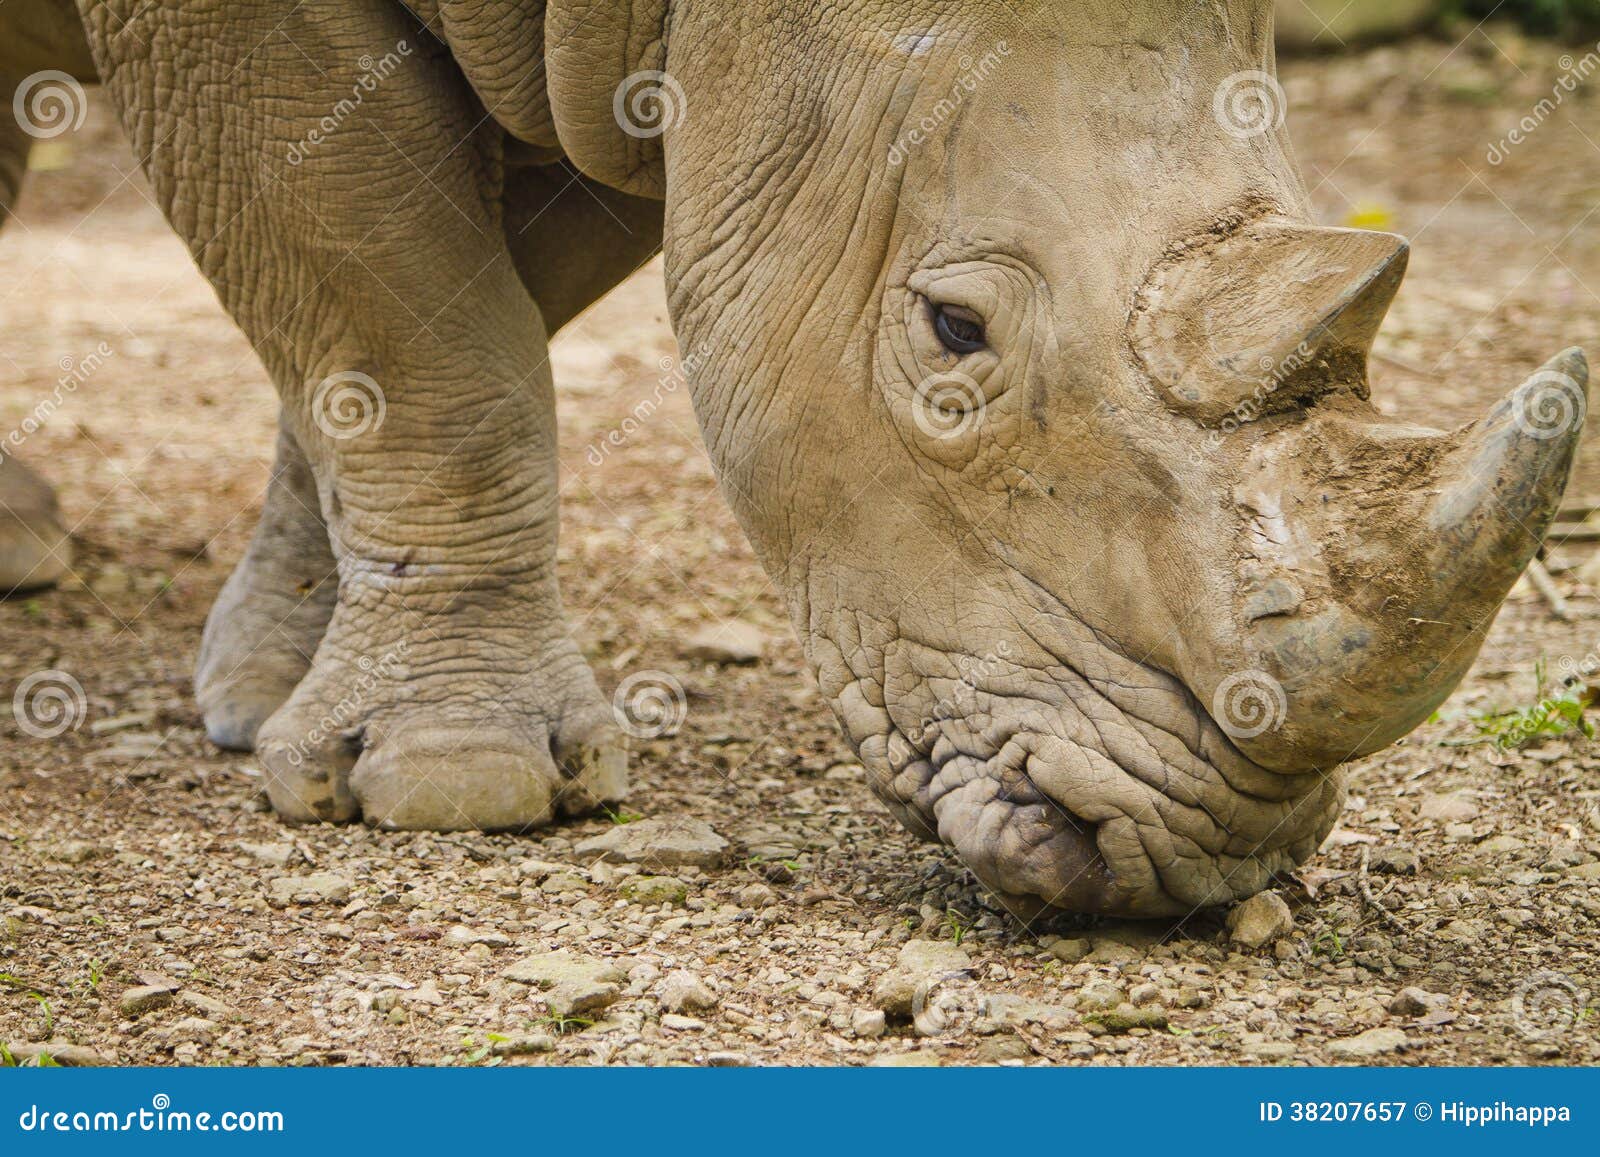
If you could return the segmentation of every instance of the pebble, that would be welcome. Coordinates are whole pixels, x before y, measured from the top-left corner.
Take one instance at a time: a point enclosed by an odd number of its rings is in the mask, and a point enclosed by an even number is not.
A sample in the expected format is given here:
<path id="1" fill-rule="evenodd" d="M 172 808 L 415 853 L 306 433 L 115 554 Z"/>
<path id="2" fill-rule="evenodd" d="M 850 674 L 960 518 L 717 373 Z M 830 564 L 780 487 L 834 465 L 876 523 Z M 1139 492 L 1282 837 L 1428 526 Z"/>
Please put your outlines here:
<path id="1" fill-rule="evenodd" d="M 693 632 L 680 648 L 682 656 L 692 661 L 715 663 L 721 665 L 749 665 L 759 662 L 765 650 L 768 640 L 764 632 L 750 624 L 735 619 L 705 626 Z"/>
<path id="2" fill-rule="evenodd" d="M 1108 1011 L 1115 1008 L 1127 999 L 1125 992 L 1120 986 L 1104 980 L 1097 980 L 1085 986 L 1078 992 L 1078 1008 L 1087 1012 Z"/>
<path id="3" fill-rule="evenodd" d="M 582 860 L 604 859 L 614 862 L 638 863 L 656 867 L 711 867 L 720 862 L 728 846 L 728 842 L 703 821 L 691 817 L 651 818 L 614 826 L 603 834 L 581 841 L 574 852 Z"/>
<path id="4" fill-rule="evenodd" d="M 687 901 L 688 887 L 684 880 L 671 876 L 635 876 L 626 880 L 619 886 L 619 894 L 629 901 L 646 907 L 660 905 L 681 906 Z"/>
<path id="5" fill-rule="evenodd" d="M 1369 865 L 1371 872 L 1405 876 L 1414 876 L 1419 868 L 1419 859 L 1415 852 L 1408 849 L 1390 845 L 1376 849 L 1371 856 Z"/>
<path id="6" fill-rule="evenodd" d="M 267 899 L 269 904 L 279 909 L 295 905 L 309 905 L 331 903 L 343 904 L 349 900 L 352 884 L 347 878 L 331 872 L 319 872 L 299 877 L 279 877 L 267 882 Z"/>
<path id="7" fill-rule="evenodd" d="M 1424 1015 L 1434 1008 L 1448 1002 L 1446 997 L 1430 993 L 1420 988 L 1412 986 L 1401 989 L 1388 1003 L 1388 1010 L 1396 1015 L 1417 1017 Z"/>
<path id="8" fill-rule="evenodd" d="M 1228 914 L 1226 923 L 1233 941 L 1247 948 L 1255 949 L 1271 944 L 1294 931 L 1293 915 L 1285 901 L 1276 892 L 1263 892 L 1235 906 Z"/>
<path id="9" fill-rule="evenodd" d="M 119 1011 L 127 1018 L 137 1018 L 148 1012 L 167 1007 L 174 1002 L 174 990 L 169 986 L 145 985 L 127 989 L 121 995 L 118 1002 Z"/>
<path id="10" fill-rule="evenodd" d="M 687 971 L 679 970 L 670 973 L 662 979 L 655 991 L 664 1008 L 673 1013 L 681 1013 L 687 1010 L 708 1010 L 716 1007 L 718 999 L 702 979 Z"/>
<path id="11" fill-rule="evenodd" d="M 851 1030 L 856 1037 L 864 1039 L 876 1039 L 882 1037 L 887 1030 L 887 1017 L 881 1009 L 858 1009 L 851 1014 Z"/>
<path id="12" fill-rule="evenodd" d="M 512 1036 L 505 1040 L 497 1041 L 491 1045 L 491 1053 L 496 1056 L 517 1056 L 539 1054 L 553 1052 L 556 1046 L 555 1038 L 548 1034 L 537 1033 Z"/>
<path id="13" fill-rule="evenodd" d="M 1059 938 L 1048 946 L 1048 951 L 1058 959 L 1068 963 L 1076 963 L 1088 956 L 1092 948 L 1090 940 L 1079 938 Z"/>
<path id="14" fill-rule="evenodd" d="M 873 1004 L 890 1018 L 905 1021 L 912 1016 L 917 991 L 920 986 L 952 973 L 961 974 L 972 970 L 972 959 L 965 950 L 952 942 L 912 939 L 901 947 L 896 966 L 880 979 L 874 990 Z"/>
<path id="15" fill-rule="evenodd" d="M 1420 818 L 1445 823 L 1465 823 L 1476 819 L 1480 812 L 1480 807 L 1474 799 L 1463 793 L 1451 793 L 1425 797 L 1417 812 Z"/>
<path id="16" fill-rule="evenodd" d="M 720 1051 L 707 1054 L 705 1062 L 708 1067 L 747 1067 L 751 1064 L 747 1055 L 739 1052 L 729 1051 Z"/>
<path id="17" fill-rule="evenodd" d="M 1379 1027 L 1370 1029 L 1356 1036 L 1329 1041 L 1326 1047 L 1328 1053 L 1341 1057 L 1368 1058 L 1395 1052 L 1408 1046 L 1410 1042 L 1405 1032 L 1399 1029 L 1390 1027 Z"/>
<path id="18" fill-rule="evenodd" d="M 502 976 L 511 981 L 532 985 L 542 990 L 547 1007 L 557 1016 L 569 1016 L 606 1007 L 619 1000 L 626 975 L 613 961 L 564 952 L 550 952 L 527 957 L 515 963 L 503 971 Z"/>
<path id="19" fill-rule="evenodd" d="M 6 1049 L 18 1064 L 38 1064 L 41 1057 L 47 1057 L 62 1067 L 99 1067 L 111 1065 L 112 1061 L 92 1049 L 64 1041 L 53 1040 L 45 1042 L 14 1042 L 6 1045 Z"/>
<path id="20" fill-rule="evenodd" d="M 264 843 L 240 842 L 237 846 L 239 851 L 252 858 L 273 867 L 286 868 L 295 860 L 298 854 L 294 847 L 287 843 Z"/>
<path id="21" fill-rule="evenodd" d="M 664 1028 L 675 1031 L 703 1031 L 707 1027 L 705 1022 L 697 1019 L 677 1014 L 669 1013 L 662 1016 L 661 1023 Z"/>

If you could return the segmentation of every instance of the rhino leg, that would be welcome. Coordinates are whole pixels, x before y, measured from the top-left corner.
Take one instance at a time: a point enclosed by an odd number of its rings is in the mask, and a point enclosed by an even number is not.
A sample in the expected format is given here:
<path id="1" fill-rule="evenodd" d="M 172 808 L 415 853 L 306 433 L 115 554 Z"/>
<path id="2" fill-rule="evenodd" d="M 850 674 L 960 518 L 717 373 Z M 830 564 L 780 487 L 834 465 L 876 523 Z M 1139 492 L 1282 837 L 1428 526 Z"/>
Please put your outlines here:
<path id="1" fill-rule="evenodd" d="M 334 609 L 338 577 L 309 462 L 287 429 L 280 429 L 275 467 L 253 540 L 222 590 L 207 619 L 196 671 L 196 693 L 211 741 L 230 750 L 253 751 L 260 725 L 283 704 L 307 671 Z M 517 270 L 551 330 L 559 329 L 627 277 L 660 248 L 662 204 L 596 186 L 562 163 L 513 168 L 508 174 L 505 198 L 505 234 Z"/>
<path id="2" fill-rule="evenodd" d="M 55 494 L 42 478 L 0 449 L 0 596 L 53 585 L 70 567 L 72 545 L 61 522 Z M 0 73 L 0 175 L 0 226 L 4 225 L 21 190 L 32 138 L 26 134 L 10 111 L 16 79 Z"/>
<path id="3" fill-rule="evenodd" d="M 209 738 L 221 748 L 252 751 L 260 725 L 284 703 L 307 671 L 332 614 L 337 592 L 337 572 L 310 465 L 289 430 L 280 429 L 276 461 L 259 523 L 247 551 L 230 576 L 208 616 L 197 665 L 195 687 Z"/>
<path id="4" fill-rule="evenodd" d="M 514 264 L 504 236 L 502 140 L 450 60 L 398 5 L 360 5 L 343 15 L 244 1 L 208 13 L 113 0 L 84 9 L 95 58 L 163 207 L 278 384 L 286 425 L 310 466 L 339 578 L 333 613 L 306 675 L 256 735 L 273 805 L 287 821 L 356 820 L 393 828 L 520 830 L 621 797 L 627 762 L 610 707 L 576 645 L 561 605 L 555 570 L 558 500 L 554 404 L 543 321 Z M 352 110 L 353 62 L 378 59 L 384 78 L 368 86 Z M 230 74 L 226 88 L 204 80 Z"/>

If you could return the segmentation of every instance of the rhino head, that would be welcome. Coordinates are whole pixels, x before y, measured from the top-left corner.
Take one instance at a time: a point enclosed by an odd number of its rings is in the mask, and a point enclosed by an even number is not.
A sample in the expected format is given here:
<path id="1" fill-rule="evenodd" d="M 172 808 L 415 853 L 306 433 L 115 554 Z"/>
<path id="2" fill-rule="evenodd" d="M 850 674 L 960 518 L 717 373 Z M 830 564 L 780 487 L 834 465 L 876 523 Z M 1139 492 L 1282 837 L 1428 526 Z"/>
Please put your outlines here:
<path id="1" fill-rule="evenodd" d="M 678 105 L 655 157 L 630 133 L 621 168 L 665 190 L 669 297 L 681 346 L 697 351 L 694 402 L 724 491 L 786 602 L 819 681 L 881 799 L 909 827 L 953 846 L 978 877 L 1018 908 L 1167 916 L 1247 896 L 1315 852 L 1342 806 L 1340 763 L 1387 745 L 1426 718 L 1466 672 L 1501 601 L 1533 553 L 1563 491 L 1582 421 L 1587 373 L 1581 352 L 1562 354 L 1479 421 L 1449 432 L 1384 419 L 1368 402 L 1367 353 L 1407 264 L 1402 238 L 1314 225 L 1281 120 L 1268 0 L 1090 0 L 1077 4 L 677 5 L 652 50 Z"/>

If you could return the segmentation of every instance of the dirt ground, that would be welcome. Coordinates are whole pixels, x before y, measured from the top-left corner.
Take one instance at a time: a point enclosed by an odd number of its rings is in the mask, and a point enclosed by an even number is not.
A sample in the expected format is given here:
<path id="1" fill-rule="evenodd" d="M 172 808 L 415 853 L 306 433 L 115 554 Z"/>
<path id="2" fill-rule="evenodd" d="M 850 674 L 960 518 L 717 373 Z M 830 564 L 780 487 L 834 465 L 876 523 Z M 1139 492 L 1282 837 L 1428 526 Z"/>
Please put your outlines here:
<path id="1" fill-rule="evenodd" d="M 85 378 L 18 452 L 58 485 L 78 544 L 77 578 L 61 590 L 0 604 L 4 691 L 41 670 L 67 671 L 85 692 L 84 718 L 53 739 L 0 722 L 0 1036 L 11 1056 L 132 1064 L 971 1063 L 1205 1064 L 1324 1063 L 1600 1063 L 1600 752 L 1564 736 L 1519 753 L 1474 743 L 1473 713 L 1533 702 L 1535 662 L 1558 674 L 1600 646 L 1600 601 L 1569 572 L 1557 573 L 1578 620 L 1560 624 L 1530 590 L 1512 596 L 1474 672 L 1434 723 L 1353 769 L 1349 808 L 1324 853 L 1277 890 L 1293 909 L 1293 933 L 1255 950 L 1231 940 L 1219 913 L 1202 914 L 1179 928 L 1069 921 L 1029 929 L 1001 914 L 948 853 L 914 842 L 871 797 L 809 679 L 773 591 L 716 490 L 684 390 L 658 387 L 675 352 L 653 266 L 557 340 L 564 502 L 563 583 L 583 641 L 608 690 L 633 671 L 670 672 L 690 693 L 680 733 L 641 745 L 628 809 L 531 838 L 386 834 L 358 828 L 283 829 L 259 801 L 259 768 L 206 743 L 188 683 L 206 610 L 250 534 L 269 466 L 276 401 L 263 373 L 160 218 L 100 107 L 85 130 L 41 149 L 20 218 L 0 242 L 0 424 L 12 429 L 67 374 Z M 1426 40 L 1283 67 L 1298 153 L 1322 219 L 1392 228 L 1414 239 L 1413 263 L 1374 363 L 1374 396 L 1384 408 L 1439 426 L 1470 419 L 1565 345 L 1600 346 L 1600 97 L 1570 97 L 1498 166 L 1486 153 L 1583 52 L 1489 28 L 1459 45 Z M 655 870 L 583 862 L 575 845 L 636 816 L 704 819 L 730 843 L 718 863 Z M 930 1002 L 937 1015 L 879 1032 L 880 981 L 906 955 L 971 968 Z M 685 658 L 684 638 L 726 616 L 767 633 L 764 662 L 710 667 Z M 586 449 L 657 391 L 666 404 L 595 467 Z M 537 980 L 549 951 L 569 951 L 567 985 L 545 993 Z M 1573 493 L 1600 497 L 1600 452 L 1589 450 Z"/>

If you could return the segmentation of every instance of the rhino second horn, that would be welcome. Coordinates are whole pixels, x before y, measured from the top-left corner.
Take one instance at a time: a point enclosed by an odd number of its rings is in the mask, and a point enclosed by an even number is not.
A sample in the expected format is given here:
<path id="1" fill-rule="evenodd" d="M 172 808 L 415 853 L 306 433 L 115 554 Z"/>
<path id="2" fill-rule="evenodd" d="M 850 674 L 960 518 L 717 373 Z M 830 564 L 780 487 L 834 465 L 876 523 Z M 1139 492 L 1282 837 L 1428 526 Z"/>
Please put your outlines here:
<path id="1" fill-rule="evenodd" d="M 1132 322 L 1131 339 L 1136 354 L 1173 409 L 1206 424 L 1217 424 L 1233 413 L 1287 409 L 1335 389 L 1347 389 L 1365 398 L 1367 356 L 1406 270 L 1409 243 L 1393 234 L 1265 219 L 1217 241 L 1189 246 L 1154 272 L 1140 292 Z"/>

